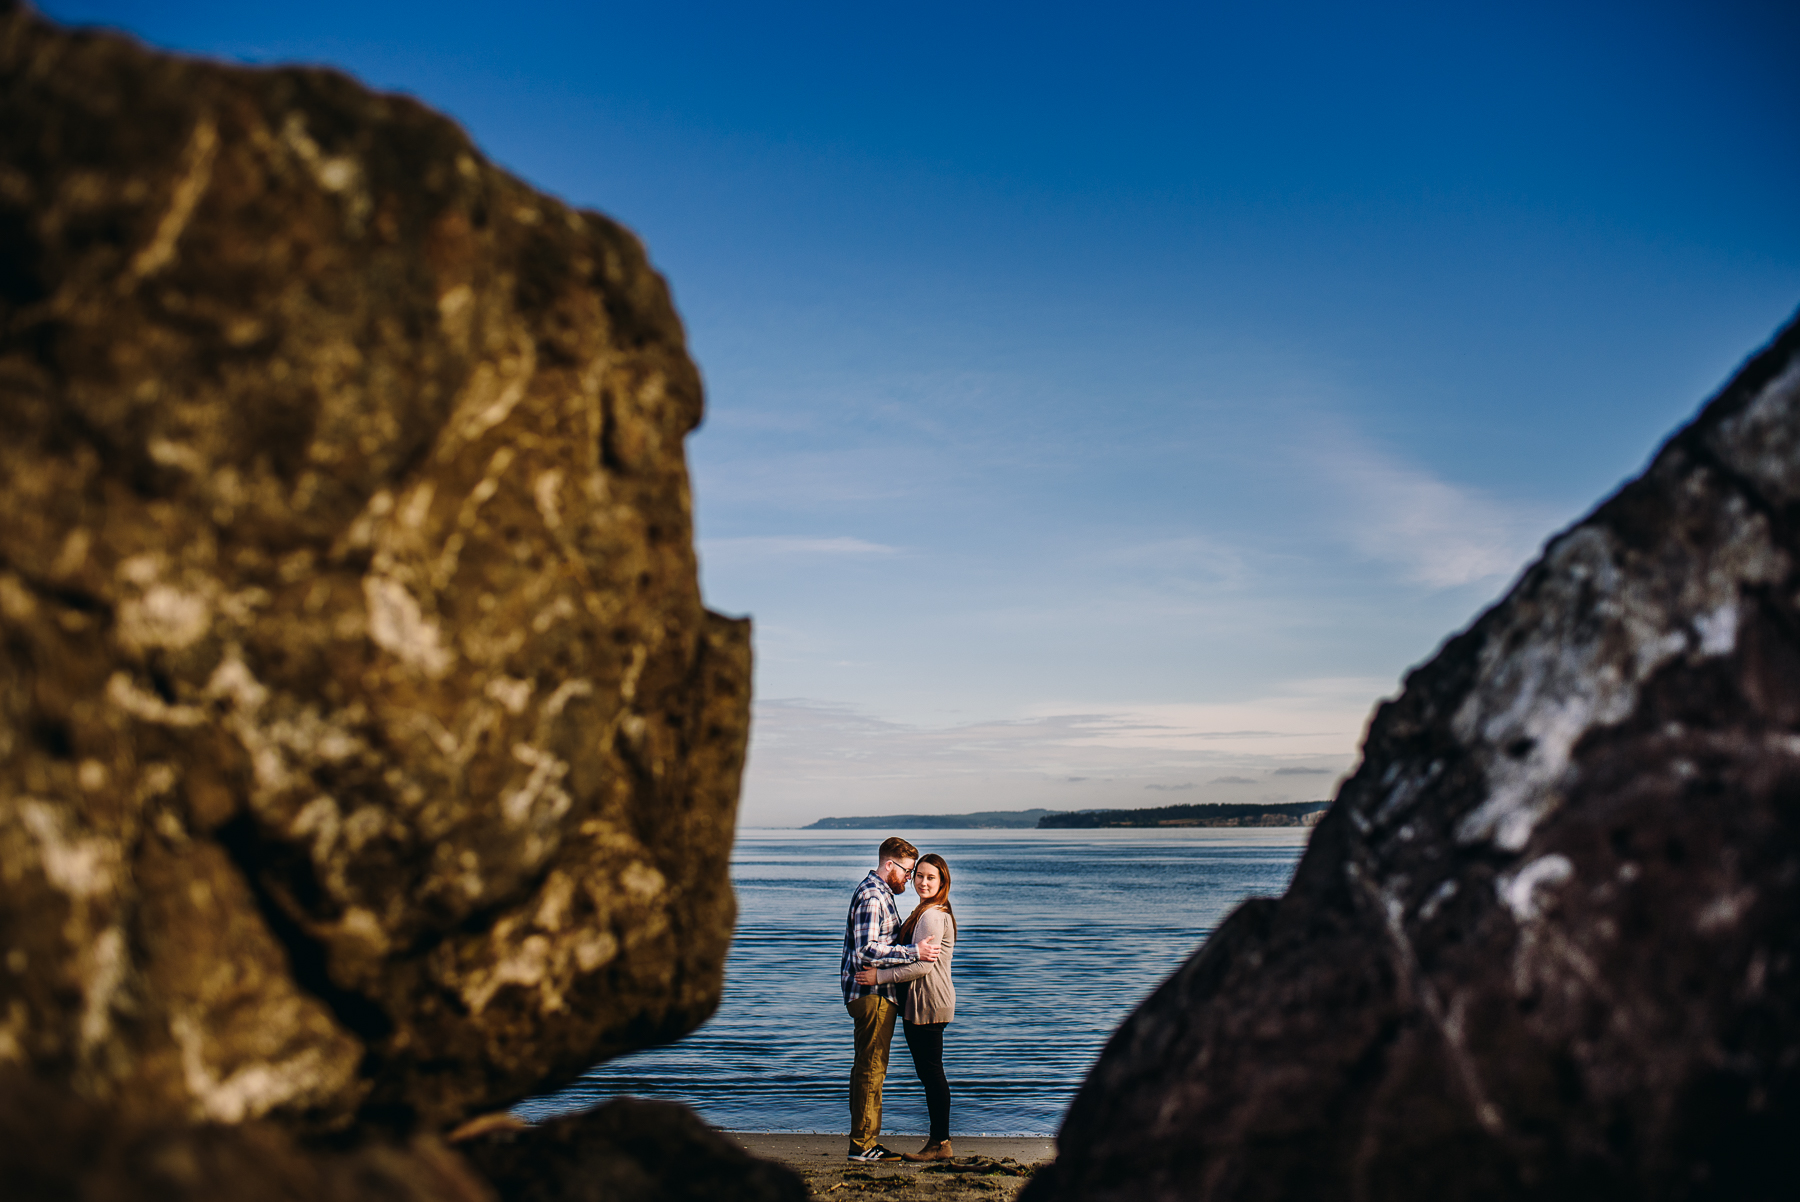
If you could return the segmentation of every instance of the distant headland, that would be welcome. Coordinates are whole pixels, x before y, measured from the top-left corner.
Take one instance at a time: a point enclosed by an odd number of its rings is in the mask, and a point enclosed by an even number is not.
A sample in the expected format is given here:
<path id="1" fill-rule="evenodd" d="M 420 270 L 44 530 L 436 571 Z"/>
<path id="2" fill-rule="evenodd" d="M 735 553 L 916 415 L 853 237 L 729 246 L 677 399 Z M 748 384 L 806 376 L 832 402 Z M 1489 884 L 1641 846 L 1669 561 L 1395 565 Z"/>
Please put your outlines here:
<path id="1" fill-rule="evenodd" d="M 1191 804 L 1127 810 L 1092 810 L 1046 814 L 1037 824 L 1039 828 L 1079 829 L 1125 827 L 1263 827 L 1314 825 L 1330 805 L 1329 801 L 1260 804 L 1242 803 Z"/>
<path id="2" fill-rule="evenodd" d="M 822 818 L 801 829 L 811 830 L 998 829 L 1084 829 L 1126 827 L 1256 827 L 1303 826 L 1315 824 L 1330 804 L 1329 800 L 1304 802 L 1260 804 L 1242 803 L 1189 804 L 1137 809 L 1060 811 L 1037 808 L 1013 811 L 988 811 L 960 814 L 910 814 Z"/>

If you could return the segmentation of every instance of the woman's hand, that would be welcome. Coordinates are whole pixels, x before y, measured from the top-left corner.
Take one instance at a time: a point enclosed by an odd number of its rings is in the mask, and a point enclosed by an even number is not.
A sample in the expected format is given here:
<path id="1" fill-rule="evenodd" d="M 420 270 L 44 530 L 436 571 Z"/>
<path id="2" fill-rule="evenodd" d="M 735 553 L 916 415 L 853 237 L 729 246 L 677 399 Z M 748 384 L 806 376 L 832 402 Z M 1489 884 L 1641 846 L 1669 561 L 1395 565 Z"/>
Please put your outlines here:
<path id="1" fill-rule="evenodd" d="M 876 968 L 865 968 L 855 973 L 854 980 L 860 985 L 874 985 L 878 984 Z"/>

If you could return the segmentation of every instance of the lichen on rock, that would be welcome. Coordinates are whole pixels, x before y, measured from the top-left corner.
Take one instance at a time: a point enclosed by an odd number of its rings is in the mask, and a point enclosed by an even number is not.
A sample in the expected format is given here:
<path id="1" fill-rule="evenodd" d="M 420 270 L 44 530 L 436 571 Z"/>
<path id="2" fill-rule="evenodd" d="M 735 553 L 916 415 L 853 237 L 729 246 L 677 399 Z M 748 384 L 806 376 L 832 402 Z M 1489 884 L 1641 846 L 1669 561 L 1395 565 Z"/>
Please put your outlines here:
<path id="1" fill-rule="evenodd" d="M 0 619 L 0 1060 L 71 1082 L 84 1099 L 145 1118 L 339 1127 L 356 1117 L 437 1128 L 568 1079 L 598 1059 L 689 1031 L 716 1007 L 734 911 L 726 871 L 749 715 L 748 625 L 706 612 L 698 590 L 683 439 L 701 418 L 702 392 L 665 284 L 627 230 L 536 192 L 487 163 L 448 119 L 324 69 L 251 70 L 154 54 L 119 36 L 65 32 L 8 3 L 0 11 Z"/>

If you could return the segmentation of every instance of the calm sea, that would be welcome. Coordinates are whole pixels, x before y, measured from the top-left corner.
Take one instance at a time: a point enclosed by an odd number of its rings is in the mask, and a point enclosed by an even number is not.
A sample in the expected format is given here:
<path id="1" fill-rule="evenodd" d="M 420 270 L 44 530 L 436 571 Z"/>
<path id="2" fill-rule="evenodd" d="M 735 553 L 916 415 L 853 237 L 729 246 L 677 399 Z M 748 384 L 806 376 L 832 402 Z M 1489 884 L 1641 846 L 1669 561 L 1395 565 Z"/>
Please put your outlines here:
<path id="1" fill-rule="evenodd" d="M 1094 1058 L 1123 1017 L 1193 951 L 1242 899 L 1284 892 L 1311 828 L 1227 829 L 1182 830 L 897 832 L 950 863 L 959 933 L 954 962 L 958 1013 L 945 1038 L 954 1134 L 1051 1135 Z M 837 968 L 850 892 L 872 866 L 881 832 L 742 830 L 732 857 L 740 914 L 720 1009 L 708 1023 L 676 1044 L 607 1062 L 566 1090 L 520 1103 L 515 1112 L 534 1120 L 593 1105 L 618 1093 L 681 1101 L 722 1129 L 769 1132 L 844 1132 L 848 1124 L 846 1093 L 851 1056 L 851 1026 L 842 1004 Z M 884 1132 L 915 1135 L 928 1130 L 923 1098 L 900 1032 L 896 1030 L 885 1097 Z M 903 916 L 915 899 L 910 891 L 900 899 Z"/>

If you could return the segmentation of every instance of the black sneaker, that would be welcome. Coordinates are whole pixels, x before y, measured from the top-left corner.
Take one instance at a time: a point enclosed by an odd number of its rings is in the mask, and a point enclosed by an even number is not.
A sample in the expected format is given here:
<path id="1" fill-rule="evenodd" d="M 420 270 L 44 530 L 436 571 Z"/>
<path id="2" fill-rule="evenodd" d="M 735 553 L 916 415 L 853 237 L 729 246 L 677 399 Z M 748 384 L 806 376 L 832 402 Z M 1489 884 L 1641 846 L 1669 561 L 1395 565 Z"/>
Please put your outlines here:
<path id="1" fill-rule="evenodd" d="M 901 1154 L 888 1149 L 882 1145 L 877 1143 L 864 1150 L 853 1146 L 849 1149 L 847 1160 L 852 1162 L 867 1163 L 890 1161 L 899 1161 L 904 1158 Z"/>

